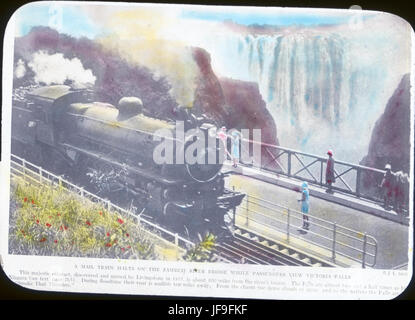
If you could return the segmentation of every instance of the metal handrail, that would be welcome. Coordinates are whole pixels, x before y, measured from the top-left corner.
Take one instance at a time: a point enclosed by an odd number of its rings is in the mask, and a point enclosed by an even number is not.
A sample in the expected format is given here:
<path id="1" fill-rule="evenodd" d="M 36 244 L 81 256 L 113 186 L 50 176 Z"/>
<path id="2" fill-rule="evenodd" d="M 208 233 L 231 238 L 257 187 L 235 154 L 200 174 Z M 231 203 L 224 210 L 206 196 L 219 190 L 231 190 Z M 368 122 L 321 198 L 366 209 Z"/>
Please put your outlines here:
<path id="1" fill-rule="evenodd" d="M 343 256 L 360 263 L 363 269 L 367 266 L 373 267 L 376 263 L 378 244 L 374 237 L 358 231 L 312 215 L 308 214 L 310 226 L 314 226 L 313 230 L 306 231 L 316 237 L 315 241 L 308 239 L 301 238 L 301 239 L 325 249 L 330 250 L 332 254 L 332 260 L 335 261 L 337 255 Z M 294 209 L 262 199 L 255 196 L 247 195 L 240 207 L 238 215 L 245 220 L 245 225 L 248 226 L 250 221 L 265 225 L 271 229 L 275 229 L 286 234 L 286 239 L 289 243 L 291 237 L 297 238 L 290 233 L 290 228 L 297 227 L 291 220 L 292 218 L 302 221 L 303 213 Z M 268 223 L 261 222 L 250 215 L 251 212 L 255 215 L 264 217 L 282 225 L 281 227 Z M 331 247 L 318 241 L 319 239 L 331 243 Z M 275 214 L 288 216 L 284 219 L 278 218 Z M 319 227 L 330 234 L 329 235 L 319 232 Z M 351 239 L 354 243 L 347 243 L 347 239 Z M 268 210 L 266 214 L 260 208 Z M 371 261 L 367 261 L 369 257 Z M 269 204 L 273 205 L 270 208 Z"/>
<path id="2" fill-rule="evenodd" d="M 60 176 L 54 174 L 24 159 L 12 154 L 11 157 L 11 163 L 16 166 L 24 169 L 21 171 L 16 168 L 11 166 L 11 169 L 21 174 L 25 179 L 28 178 L 33 181 L 39 183 L 47 182 L 53 185 L 54 181 L 45 176 L 46 175 L 57 180 L 59 185 L 60 186 L 67 190 L 74 191 L 63 186 L 65 185 L 69 186 L 82 196 L 87 196 L 94 199 L 98 202 L 106 204 L 108 210 L 116 209 L 138 221 L 141 224 L 143 224 L 155 229 L 161 233 L 174 238 L 174 243 L 150 231 L 143 228 L 143 230 L 160 239 L 178 247 L 186 249 L 186 246 L 195 246 L 192 242 L 182 237 L 177 234 L 165 229 L 160 226 L 149 221 L 139 215 L 136 215 L 130 211 L 120 207 L 112 203 L 108 200 L 100 197 L 68 181 Z M 39 178 L 38 180 L 28 174 L 26 171 L 28 171 Z M 40 172 L 36 172 L 25 165 L 28 165 L 38 170 Z M 15 159 L 21 162 L 21 164 L 12 159 Z M 180 242 L 184 244 L 184 246 L 180 246 Z M 17 174 L 11 172 L 12 176 Z"/>
<path id="3" fill-rule="evenodd" d="M 265 164 L 252 162 L 252 166 L 260 170 L 279 174 L 323 187 L 327 186 L 324 180 L 324 166 L 327 162 L 327 158 L 317 155 L 289 148 L 244 138 L 240 138 L 240 144 L 245 143 L 259 145 L 271 156 L 271 161 Z M 339 181 L 332 185 L 332 189 L 338 191 L 353 195 L 357 197 L 373 201 L 380 204 L 384 201 L 378 191 L 378 185 L 386 171 L 384 170 L 347 162 L 335 159 L 335 178 Z M 374 182 L 366 192 L 362 188 L 363 177 L 362 173 L 366 173 L 373 176 Z M 283 165 L 281 156 L 287 155 L 287 166 Z M 311 158 L 311 162 L 306 164 L 300 156 Z M 245 150 L 240 154 L 245 156 L 250 154 L 249 150 Z M 298 167 L 294 170 L 293 163 L 294 158 L 298 163 Z M 278 167 L 270 169 L 269 165 L 274 162 Z M 309 175 L 301 175 L 299 174 L 306 171 Z M 350 179 L 343 179 L 347 173 Z M 313 166 L 315 169 L 314 173 L 310 171 Z M 344 168 L 338 170 L 339 166 Z M 244 165 L 243 160 L 240 164 Z M 352 174 L 356 176 L 350 177 Z"/>

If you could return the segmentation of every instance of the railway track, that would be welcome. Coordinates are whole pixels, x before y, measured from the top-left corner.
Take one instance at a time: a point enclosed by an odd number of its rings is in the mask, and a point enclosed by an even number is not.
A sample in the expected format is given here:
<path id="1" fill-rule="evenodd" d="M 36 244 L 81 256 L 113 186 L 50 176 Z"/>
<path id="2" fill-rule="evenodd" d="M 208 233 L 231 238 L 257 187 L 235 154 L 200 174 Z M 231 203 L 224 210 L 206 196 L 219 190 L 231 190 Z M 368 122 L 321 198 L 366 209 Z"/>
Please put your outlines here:
<path id="1" fill-rule="evenodd" d="M 262 238 L 259 236 L 241 229 L 236 229 L 232 237 L 221 242 L 216 245 L 215 252 L 217 261 L 221 261 L 233 263 L 240 263 L 264 265 L 306 266 L 313 267 L 334 267 L 335 265 L 329 262 L 315 258 L 304 253 L 284 245 Z"/>

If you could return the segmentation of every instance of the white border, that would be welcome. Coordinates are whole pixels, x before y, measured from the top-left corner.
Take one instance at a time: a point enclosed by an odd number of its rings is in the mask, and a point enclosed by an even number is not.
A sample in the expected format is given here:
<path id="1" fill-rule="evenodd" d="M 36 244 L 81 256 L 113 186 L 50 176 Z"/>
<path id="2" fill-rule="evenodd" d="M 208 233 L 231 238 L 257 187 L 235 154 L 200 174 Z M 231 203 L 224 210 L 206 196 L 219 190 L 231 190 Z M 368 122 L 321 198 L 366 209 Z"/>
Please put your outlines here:
<path id="1" fill-rule="evenodd" d="M 280 290 L 241 290 L 223 289 L 216 287 L 208 289 L 186 288 L 139 286 L 116 285 L 105 283 L 93 286 L 82 284 L 79 279 L 75 279 L 73 285 L 65 287 L 64 291 L 75 292 L 154 295 L 251 298 L 260 299 L 391 299 L 399 295 L 407 286 L 412 278 L 413 250 L 413 211 L 410 216 L 408 266 L 408 271 L 371 270 L 367 269 L 340 269 L 237 265 L 228 265 L 216 263 L 208 264 L 181 262 L 171 262 L 128 260 L 119 260 L 61 257 L 18 256 L 8 255 L 8 222 L 9 216 L 10 158 L 11 108 L 13 68 L 14 19 L 19 8 L 13 15 L 6 27 L 3 55 L 3 82 L 2 161 L 0 165 L 0 175 L 2 183 L 0 197 L 1 204 L 0 223 L 0 252 L 5 273 L 10 277 L 18 276 L 18 271 L 25 268 L 30 271 L 67 272 L 74 272 L 75 265 L 92 265 L 96 273 L 103 273 L 95 268 L 101 265 L 117 267 L 145 268 L 166 266 L 170 268 L 184 269 L 190 278 L 199 276 L 190 272 L 195 269 L 207 271 L 211 270 L 244 271 L 251 272 L 255 270 L 285 274 L 276 279 L 275 275 L 261 277 L 262 280 L 273 281 L 280 279 L 286 282 L 288 286 L 293 286 L 293 276 L 297 274 L 314 286 L 318 285 L 327 286 L 331 281 L 322 279 L 321 275 L 327 276 L 339 283 L 347 282 L 351 285 L 358 285 L 362 287 L 370 285 L 379 285 L 393 286 L 394 290 L 385 290 L 379 289 L 367 294 L 357 292 L 352 294 L 349 290 L 327 294 L 320 289 L 315 292 L 283 290 L 283 284 Z M 209 11 L 222 10 L 229 10 L 241 12 L 263 11 L 279 13 L 284 12 L 309 12 L 312 8 L 275 8 L 187 5 L 136 3 L 116 3 L 96 2 L 88 3 L 70 1 L 58 3 L 64 6 L 79 5 L 91 6 L 96 5 L 137 7 L 142 6 L 204 9 Z M 413 157 L 414 153 L 414 128 L 413 124 L 414 114 L 414 73 L 411 69 L 411 156 L 410 176 L 414 177 Z M 55 287 L 44 288 L 35 285 L 32 289 L 58 291 L 62 290 Z M 245 280 L 246 276 L 229 275 L 225 278 Z M 412 63 L 415 57 L 413 46 L 415 37 L 411 27 L 412 41 Z M 331 13 L 336 12 L 345 13 L 345 10 L 335 9 L 324 9 Z M 138 270 L 133 271 L 122 271 L 126 274 L 137 275 Z M 148 275 L 159 276 L 160 272 L 148 272 Z M 22 7 L 35 3 L 49 4 L 43 1 L 29 3 Z M 414 190 L 413 182 L 411 188 L 411 195 Z M 411 208 L 413 208 L 413 199 L 411 198 Z M 164 276 L 171 276 L 165 271 Z M 322 9 L 312 9 L 320 12 Z M 172 272 L 171 277 L 177 273 Z"/>

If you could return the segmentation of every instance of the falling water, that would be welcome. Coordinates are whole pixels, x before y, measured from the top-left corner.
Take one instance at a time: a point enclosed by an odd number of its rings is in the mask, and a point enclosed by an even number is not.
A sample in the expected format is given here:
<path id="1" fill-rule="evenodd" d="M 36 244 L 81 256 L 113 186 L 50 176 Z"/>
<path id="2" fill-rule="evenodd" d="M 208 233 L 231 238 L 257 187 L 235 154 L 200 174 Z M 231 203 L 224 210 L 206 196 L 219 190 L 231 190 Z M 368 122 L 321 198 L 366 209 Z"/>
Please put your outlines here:
<path id="1" fill-rule="evenodd" d="M 282 32 L 271 34 L 244 34 L 235 32 L 216 34 L 214 38 L 202 37 L 199 44 L 211 53 L 213 70 L 219 75 L 258 83 L 261 94 L 277 125 L 278 137 L 281 145 L 324 156 L 328 149 L 335 149 L 337 156 L 346 161 L 358 162 L 367 150 L 373 125 L 384 109 L 386 102 L 383 88 L 379 90 L 379 79 L 385 78 L 385 68 L 375 63 L 361 63 L 356 44 L 348 38 L 336 33 L 302 29 L 298 31 Z M 361 53 L 365 55 L 369 49 L 362 47 Z"/>

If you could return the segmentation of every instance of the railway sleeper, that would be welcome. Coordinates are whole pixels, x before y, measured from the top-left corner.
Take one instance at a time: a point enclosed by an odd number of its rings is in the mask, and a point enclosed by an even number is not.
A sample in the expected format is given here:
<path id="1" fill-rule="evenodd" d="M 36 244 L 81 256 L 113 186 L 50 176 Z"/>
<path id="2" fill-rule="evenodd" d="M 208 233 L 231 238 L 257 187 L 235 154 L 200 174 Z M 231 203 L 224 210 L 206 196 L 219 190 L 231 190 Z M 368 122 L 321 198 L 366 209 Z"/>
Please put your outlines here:
<path id="1" fill-rule="evenodd" d="M 309 257 L 306 257 L 300 260 L 304 262 L 304 263 L 311 264 L 311 261 Z"/>
<path id="2" fill-rule="evenodd" d="M 283 248 L 285 249 L 280 250 L 280 252 L 286 255 L 290 255 L 289 252 L 289 250 L 287 248 Z"/>
<path id="3" fill-rule="evenodd" d="M 269 247 L 269 242 L 266 240 L 264 240 L 259 243 L 265 246 Z"/>
<path id="4" fill-rule="evenodd" d="M 254 241 L 263 246 L 286 255 L 310 266 L 319 267 L 323 266 L 323 263 L 319 261 L 292 250 L 283 246 L 277 244 L 269 240 L 252 234 L 253 233 L 245 232 L 240 229 L 236 229 L 234 233 L 238 236 L 244 237 L 248 240 Z"/>

